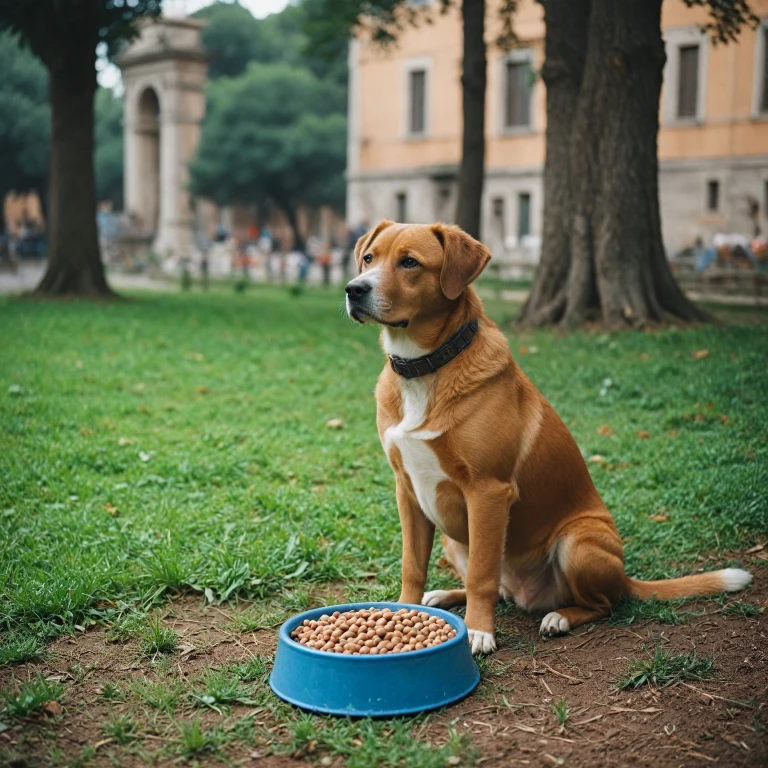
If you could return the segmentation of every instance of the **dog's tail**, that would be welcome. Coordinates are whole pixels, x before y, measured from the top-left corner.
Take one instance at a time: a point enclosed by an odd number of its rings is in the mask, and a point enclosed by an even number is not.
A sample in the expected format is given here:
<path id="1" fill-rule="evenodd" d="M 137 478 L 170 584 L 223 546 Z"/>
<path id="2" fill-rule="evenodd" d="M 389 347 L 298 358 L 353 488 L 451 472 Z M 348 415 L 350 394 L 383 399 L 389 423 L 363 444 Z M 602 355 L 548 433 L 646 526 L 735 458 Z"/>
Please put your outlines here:
<path id="1" fill-rule="evenodd" d="M 752 575 L 745 570 L 734 568 L 729 568 L 721 570 L 666 580 L 652 581 L 644 581 L 628 578 L 628 591 L 629 596 L 643 600 L 655 597 L 662 600 L 667 600 L 726 592 L 734 592 L 745 588 L 752 580 Z"/>

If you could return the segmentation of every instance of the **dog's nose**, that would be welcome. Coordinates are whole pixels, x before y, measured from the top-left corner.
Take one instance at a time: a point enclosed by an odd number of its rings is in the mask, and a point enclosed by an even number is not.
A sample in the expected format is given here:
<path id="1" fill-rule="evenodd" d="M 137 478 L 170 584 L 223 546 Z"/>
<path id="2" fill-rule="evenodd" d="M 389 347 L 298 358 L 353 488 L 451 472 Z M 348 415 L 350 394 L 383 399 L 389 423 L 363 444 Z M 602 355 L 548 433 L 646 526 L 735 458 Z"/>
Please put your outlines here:
<path id="1" fill-rule="evenodd" d="M 372 288 L 372 284 L 368 282 L 363 282 L 351 281 L 346 287 L 346 292 L 349 298 L 353 300 L 359 300 L 366 294 L 370 292 Z"/>

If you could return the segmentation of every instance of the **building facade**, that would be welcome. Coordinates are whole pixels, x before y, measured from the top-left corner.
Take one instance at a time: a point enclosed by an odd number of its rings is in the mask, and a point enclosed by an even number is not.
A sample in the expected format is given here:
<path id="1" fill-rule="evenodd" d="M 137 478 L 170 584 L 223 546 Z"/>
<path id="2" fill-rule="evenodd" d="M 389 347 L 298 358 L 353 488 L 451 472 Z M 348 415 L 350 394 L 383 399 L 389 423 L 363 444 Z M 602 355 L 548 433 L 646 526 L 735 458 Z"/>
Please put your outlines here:
<path id="1" fill-rule="evenodd" d="M 757 30 L 744 29 L 736 44 L 714 46 L 701 28 L 708 18 L 704 9 L 688 9 L 682 0 L 664 0 L 662 23 L 667 56 L 661 100 L 659 146 L 661 207 L 665 244 L 671 254 L 700 238 L 708 241 L 715 232 L 738 232 L 749 235 L 768 230 L 768 0 L 752 0 L 751 7 L 762 20 Z M 457 11 L 441 15 L 435 5 L 431 23 L 407 30 L 393 50 L 382 50 L 357 40 L 350 48 L 350 72 L 347 217 L 352 224 L 386 218 L 411 222 L 451 221 L 455 217 L 458 169 L 461 151 L 461 69 L 462 29 Z M 482 237 L 493 251 L 515 249 L 522 243 L 535 240 L 542 230 L 546 103 L 545 86 L 537 74 L 544 60 L 543 8 L 533 0 L 521 0 L 515 16 L 515 30 L 521 45 L 506 53 L 489 44 L 486 107 L 486 177 L 483 195 Z M 497 37 L 497 2 L 489 3 L 488 41 Z"/>

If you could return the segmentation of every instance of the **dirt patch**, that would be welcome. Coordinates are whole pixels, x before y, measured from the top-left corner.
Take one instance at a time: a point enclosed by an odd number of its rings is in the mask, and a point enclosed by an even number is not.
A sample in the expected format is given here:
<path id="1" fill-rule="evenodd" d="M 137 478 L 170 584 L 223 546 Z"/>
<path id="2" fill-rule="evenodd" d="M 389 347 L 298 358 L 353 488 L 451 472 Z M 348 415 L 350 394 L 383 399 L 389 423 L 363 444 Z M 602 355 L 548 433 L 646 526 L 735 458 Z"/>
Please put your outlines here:
<path id="1" fill-rule="evenodd" d="M 439 744 L 448 740 L 450 727 L 470 735 L 482 765 L 581 766 L 759 766 L 768 763 L 768 614 L 745 616 L 723 613 L 720 603 L 705 599 L 684 606 L 696 615 L 683 625 L 648 623 L 619 627 L 606 623 L 580 628 L 572 635 L 550 640 L 539 639 L 536 618 L 516 613 L 498 617 L 500 650 L 483 664 L 483 680 L 474 695 L 420 723 L 415 736 Z M 104 626 L 54 641 L 47 661 L 0 670 L 1 689 L 40 674 L 67 686 L 60 717 L 0 718 L 9 727 L 0 734 L 0 764 L 17 766 L 112 765 L 177 765 L 183 750 L 179 728 L 198 717 L 201 730 L 221 739 L 218 756 L 198 756 L 199 765 L 220 764 L 224 757 L 233 763 L 274 767 L 314 764 L 341 766 L 345 760 L 309 746 L 309 754 L 271 755 L 274 745 L 289 742 L 288 718 L 277 709 L 262 680 L 256 683 L 263 702 L 237 703 L 221 712 L 194 705 L 188 694 L 199 689 L 206 670 L 245 662 L 256 657 L 273 657 L 278 628 L 239 633 L 230 624 L 235 611 L 228 607 L 203 606 L 197 598 L 185 597 L 166 606 L 160 613 L 164 624 L 178 632 L 179 649 L 175 654 L 153 658 L 140 654 L 137 639 L 110 643 Z M 703 680 L 620 692 L 613 687 L 632 659 L 649 658 L 655 647 L 714 659 L 712 674 Z M 743 554 L 738 557 L 756 576 L 755 587 L 735 598 L 768 609 L 768 573 L 763 559 Z M 182 691 L 171 713 L 147 704 L 135 691 L 144 682 Z M 137 729 L 121 743 L 108 728 L 122 717 L 131 718 Z M 561 726 L 551 708 L 565 698 L 569 718 Z M 326 590 L 313 596 L 321 605 L 333 593 Z"/>

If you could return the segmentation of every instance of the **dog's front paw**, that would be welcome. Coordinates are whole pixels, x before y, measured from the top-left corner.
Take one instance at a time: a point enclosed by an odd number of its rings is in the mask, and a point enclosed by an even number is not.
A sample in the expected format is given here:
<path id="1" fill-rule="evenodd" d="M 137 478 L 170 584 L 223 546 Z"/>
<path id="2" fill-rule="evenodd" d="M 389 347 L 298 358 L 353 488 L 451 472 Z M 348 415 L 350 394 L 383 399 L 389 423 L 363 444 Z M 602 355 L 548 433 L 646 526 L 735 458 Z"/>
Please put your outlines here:
<path id="1" fill-rule="evenodd" d="M 497 648 L 494 635 L 490 633 L 478 630 L 469 629 L 468 631 L 471 650 L 473 655 L 484 654 L 489 654 L 495 652 Z"/>
<path id="2" fill-rule="evenodd" d="M 445 603 L 447 597 L 450 593 L 445 590 L 433 590 L 425 593 L 422 598 L 421 604 L 426 606 L 439 607 Z"/>
<path id="3" fill-rule="evenodd" d="M 556 635 L 564 634 L 570 631 L 570 624 L 567 618 L 556 612 L 550 612 L 543 619 L 539 630 L 541 635 L 555 636 Z"/>

